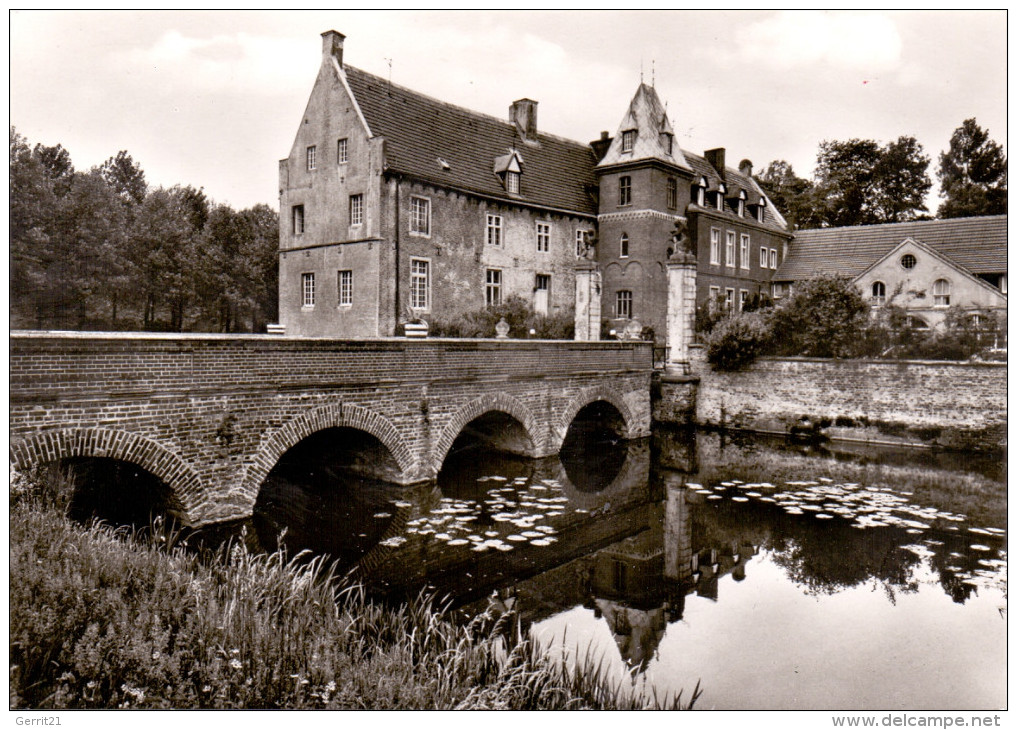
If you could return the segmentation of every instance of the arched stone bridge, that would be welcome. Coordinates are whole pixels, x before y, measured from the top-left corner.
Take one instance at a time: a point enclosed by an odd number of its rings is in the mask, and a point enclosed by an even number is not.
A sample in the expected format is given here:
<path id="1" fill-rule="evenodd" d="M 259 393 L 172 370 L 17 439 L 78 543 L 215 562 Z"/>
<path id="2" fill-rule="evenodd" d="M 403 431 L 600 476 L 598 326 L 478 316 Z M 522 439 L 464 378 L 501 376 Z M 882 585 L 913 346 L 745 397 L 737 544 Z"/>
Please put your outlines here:
<path id="1" fill-rule="evenodd" d="M 592 402 L 607 401 L 621 417 L 624 438 L 639 438 L 650 434 L 650 387 L 652 356 L 650 343 L 498 340 L 340 340 L 289 338 L 266 335 L 187 335 L 15 332 L 10 337 L 10 456 L 16 470 L 72 457 L 108 457 L 130 462 L 151 472 L 169 486 L 186 523 L 196 526 L 250 516 L 263 481 L 284 453 L 309 436 L 328 428 L 345 427 L 369 433 L 385 446 L 397 466 L 388 479 L 406 485 L 434 479 L 458 434 L 473 420 L 493 412 L 506 415 L 525 431 L 522 451 L 533 458 L 557 453 L 576 414 Z"/>

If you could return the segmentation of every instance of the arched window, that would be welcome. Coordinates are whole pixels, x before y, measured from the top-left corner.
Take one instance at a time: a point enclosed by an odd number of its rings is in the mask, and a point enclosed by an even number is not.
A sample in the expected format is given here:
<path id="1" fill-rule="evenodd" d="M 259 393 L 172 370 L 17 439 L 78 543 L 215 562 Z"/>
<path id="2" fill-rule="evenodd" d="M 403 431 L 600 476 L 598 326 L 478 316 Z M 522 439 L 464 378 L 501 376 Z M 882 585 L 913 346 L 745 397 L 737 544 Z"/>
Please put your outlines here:
<path id="1" fill-rule="evenodd" d="M 951 286 L 949 281 L 945 279 L 939 279 L 934 282 L 933 286 L 934 306 L 941 307 L 945 307 L 950 305 Z"/>
<path id="2" fill-rule="evenodd" d="M 624 258 L 629 256 L 629 239 L 626 233 L 623 233 L 620 240 L 620 257 Z"/>
<path id="3" fill-rule="evenodd" d="M 885 305 L 886 299 L 886 291 L 885 284 L 881 281 L 876 281 L 872 283 L 871 294 L 871 301 L 874 306 L 881 306 Z"/>

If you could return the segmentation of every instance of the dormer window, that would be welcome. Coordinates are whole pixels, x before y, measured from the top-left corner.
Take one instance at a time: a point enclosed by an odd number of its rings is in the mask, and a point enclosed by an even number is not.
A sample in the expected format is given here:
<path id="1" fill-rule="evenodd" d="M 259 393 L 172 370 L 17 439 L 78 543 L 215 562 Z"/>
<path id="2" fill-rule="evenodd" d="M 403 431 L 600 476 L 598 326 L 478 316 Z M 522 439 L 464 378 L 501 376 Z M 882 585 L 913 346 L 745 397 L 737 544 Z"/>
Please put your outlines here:
<path id="1" fill-rule="evenodd" d="M 509 149 L 507 154 L 495 158 L 494 165 L 494 172 L 500 179 L 505 189 L 509 194 L 516 195 L 520 194 L 520 181 L 523 163 L 521 156 L 517 150 L 513 149 Z"/>
<path id="2" fill-rule="evenodd" d="M 665 132 L 661 134 L 660 138 L 662 147 L 664 151 L 667 155 L 672 155 L 673 151 L 673 135 Z"/>
<path id="3" fill-rule="evenodd" d="M 702 207 L 706 207 L 706 192 L 709 186 L 706 178 L 702 176 L 696 186 L 695 195 L 695 201 L 698 206 Z"/>
<path id="4" fill-rule="evenodd" d="M 766 202 L 765 198 L 761 198 L 759 202 L 755 207 L 755 217 L 758 222 L 764 222 Z"/>
<path id="5" fill-rule="evenodd" d="M 636 130 L 627 130 L 622 132 L 622 139 L 621 152 L 628 153 L 633 151 L 637 133 Z"/>
<path id="6" fill-rule="evenodd" d="M 739 192 L 739 196 L 736 202 L 736 212 L 739 217 L 745 217 L 746 194 L 744 190 Z"/>
<path id="7" fill-rule="evenodd" d="M 507 192 L 511 194 L 518 194 L 520 185 L 520 174 L 517 172 L 507 171 L 505 175 L 505 184 Z"/>
<path id="8" fill-rule="evenodd" d="M 719 183 L 715 201 L 715 206 L 718 211 L 722 211 L 724 206 L 724 201 L 726 193 L 726 187 L 723 183 Z"/>

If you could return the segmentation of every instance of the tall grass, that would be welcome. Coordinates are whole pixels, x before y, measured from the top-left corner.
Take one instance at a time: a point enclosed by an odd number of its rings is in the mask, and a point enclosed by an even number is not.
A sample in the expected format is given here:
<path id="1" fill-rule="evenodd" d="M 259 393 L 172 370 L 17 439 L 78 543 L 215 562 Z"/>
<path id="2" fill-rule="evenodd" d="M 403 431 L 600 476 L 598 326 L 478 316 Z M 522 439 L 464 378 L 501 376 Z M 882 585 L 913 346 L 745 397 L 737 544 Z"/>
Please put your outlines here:
<path id="1" fill-rule="evenodd" d="M 126 529 L 76 524 L 51 507 L 29 499 L 17 499 L 10 517 L 10 706 L 38 708 L 146 708 L 595 709 L 692 707 L 699 690 L 683 705 L 681 696 L 660 699 L 635 692 L 588 657 L 571 664 L 525 637 L 517 622 L 484 614 L 464 625 L 450 620 L 446 605 L 426 595 L 395 608 L 370 603 L 360 586 L 342 584 L 321 560 L 280 553 L 252 554 L 237 543 L 203 560 L 154 531 L 146 541 Z"/>

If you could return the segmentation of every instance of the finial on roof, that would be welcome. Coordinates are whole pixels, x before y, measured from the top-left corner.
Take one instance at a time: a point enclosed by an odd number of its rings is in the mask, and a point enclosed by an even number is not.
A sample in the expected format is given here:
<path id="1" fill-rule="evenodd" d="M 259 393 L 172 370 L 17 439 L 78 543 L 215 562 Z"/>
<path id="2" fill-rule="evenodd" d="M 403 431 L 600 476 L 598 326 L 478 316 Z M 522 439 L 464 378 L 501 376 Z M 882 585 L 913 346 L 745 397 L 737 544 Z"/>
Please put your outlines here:
<path id="1" fill-rule="evenodd" d="M 655 89 L 655 59 L 651 59 L 651 86 Z"/>

